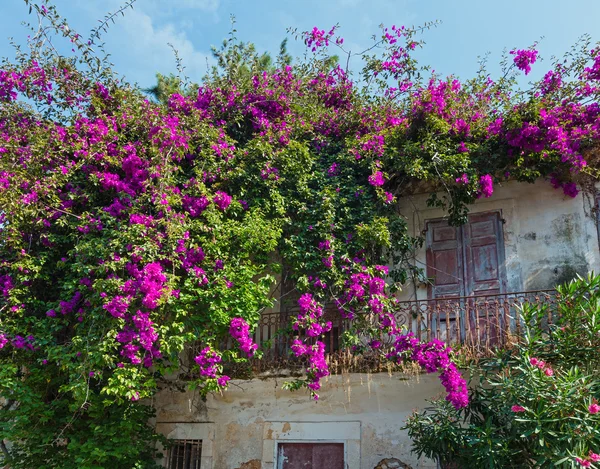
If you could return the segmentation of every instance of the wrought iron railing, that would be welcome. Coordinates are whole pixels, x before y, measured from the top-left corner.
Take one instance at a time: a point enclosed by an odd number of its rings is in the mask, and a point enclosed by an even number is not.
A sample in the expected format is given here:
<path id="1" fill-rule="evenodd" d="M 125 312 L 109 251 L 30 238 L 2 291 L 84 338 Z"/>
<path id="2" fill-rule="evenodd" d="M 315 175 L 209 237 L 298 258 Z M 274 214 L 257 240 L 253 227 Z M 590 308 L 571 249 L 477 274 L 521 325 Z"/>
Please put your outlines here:
<path id="1" fill-rule="evenodd" d="M 541 290 L 488 295 L 399 302 L 395 314 L 398 325 L 403 325 L 419 339 L 425 341 L 437 339 L 450 345 L 463 344 L 476 350 L 491 349 L 504 345 L 512 337 L 521 335 L 523 326 L 518 313 L 525 303 L 545 305 L 547 314 L 546 322 L 551 323 L 556 314 L 556 290 Z M 265 360 L 275 362 L 289 359 L 292 336 L 289 332 L 289 316 L 277 313 L 263 315 L 254 333 L 254 341 L 262 345 Z M 342 334 L 348 327 L 348 323 L 335 311 L 329 311 L 325 320 L 331 320 L 334 328 L 321 339 L 326 345 L 326 351 L 330 353 L 338 351 L 342 343 Z"/>
<path id="2" fill-rule="evenodd" d="M 555 290 L 541 290 L 488 295 L 398 302 L 395 313 L 396 322 L 422 341 L 440 340 L 451 346 L 459 345 L 476 356 L 483 356 L 512 342 L 523 334 L 523 323 L 519 313 L 525 303 L 543 307 L 546 325 L 555 322 L 557 317 L 557 294 Z M 302 372 L 306 365 L 306 357 L 296 358 L 291 351 L 291 344 L 295 337 L 290 325 L 290 315 L 295 314 L 294 310 L 288 310 L 287 314 L 271 313 L 262 315 L 253 335 L 254 341 L 259 344 L 262 355 L 261 360 L 251 360 L 250 364 L 226 363 L 228 376 L 249 377 L 258 372 L 276 372 L 282 370 Z M 350 371 L 370 371 L 385 370 L 389 364 L 382 359 L 381 354 L 375 352 L 357 353 L 342 347 L 342 335 L 349 327 L 348 321 L 343 319 L 334 307 L 325 313 L 324 319 L 333 323 L 332 330 L 318 339 L 325 343 L 331 372 Z M 199 353 L 200 344 L 195 344 L 189 348 L 180 377 L 190 379 L 194 376 L 193 357 Z M 392 338 L 382 335 L 379 340 L 385 344 L 391 342 Z M 222 346 L 235 348 L 234 341 L 230 338 Z"/>
<path id="3" fill-rule="evenodd" d="M 539 290 L 488 295 L 401 302 L 395 314 L 398 324 L 403 325 L 421 340 L 429 341 L 435 338 L 445 342 L 449 345 L 462 344 L 475 348 L 493 348 L 503 345 L 513 336 L 521 336 L 523 324 L 519 312 L 525 303 L 544 307 L 546 316 L 545 322 L 549 324 L 556 318 L 557 302 L 557 294 L 555 290 Z"/>

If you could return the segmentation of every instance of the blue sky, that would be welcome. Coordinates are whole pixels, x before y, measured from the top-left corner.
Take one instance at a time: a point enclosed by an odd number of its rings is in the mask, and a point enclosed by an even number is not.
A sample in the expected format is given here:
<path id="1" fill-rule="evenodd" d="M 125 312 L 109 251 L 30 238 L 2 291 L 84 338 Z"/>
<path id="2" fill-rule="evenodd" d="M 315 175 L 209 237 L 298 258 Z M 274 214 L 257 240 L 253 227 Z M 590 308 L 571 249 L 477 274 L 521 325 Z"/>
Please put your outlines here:
<path id="1" fill-rule="evenodd" d="M 427 44 L 419 54 L 420 62 L 429 64 L 438 72 L 444 75 L 453 73 L 464 78 L 471 76 L 478 68 L 477 57 L 490 52 L 490 65 L 498 63 L 504 48 L 524 48 L 543 37 L 539 46 L 540 53 L 547 61 L 535 65 L 531 76 L 535 78 L 548 69 L 550 56 L 563 54 L 584 33 L 590 33 L 595 41 L 599 41 L 600 0 L 505 0 L 492 2 L 479 0 L 253 0 L 137 0 L 133 9 L 113 25 L 105 39 L 116 69 L 130 80 L 146 87 L 153 84 L 155 72 L 167 73 L 175 71 L 175 60 L 168 42 L 178 49 L 191 79 L 199 80 L 211 61 L 210 46 L 219 44 L 229 31 L 231 13 L 237 17 L 238 38 L 255 42 L 259 50 L 276 51 L 289 26 L 303 31 L 316 26 L 327 29 L 339 22 L 346 43 L 354 52 L 370 44 L 370 36 L 378 31 L 378 24 L 416 25 L 435 20 L 442 22 L 438 27 L 425 33 L 423 37 Z M 54 0 L 58 10 L 83 37 L 108 11 L 112 11 L 123 2 L 117 0 Z M 0 57 L 13 57 L 13 52 L 8 42 L 9 35 L 20 41 L 28 31 L 19 23 L 33 20 L 23 0 L 0 0 L 2 6 L 0 22 Z M 297 55 L 302 51 L 300 43 L 292 44 L 290 50 Z"/>

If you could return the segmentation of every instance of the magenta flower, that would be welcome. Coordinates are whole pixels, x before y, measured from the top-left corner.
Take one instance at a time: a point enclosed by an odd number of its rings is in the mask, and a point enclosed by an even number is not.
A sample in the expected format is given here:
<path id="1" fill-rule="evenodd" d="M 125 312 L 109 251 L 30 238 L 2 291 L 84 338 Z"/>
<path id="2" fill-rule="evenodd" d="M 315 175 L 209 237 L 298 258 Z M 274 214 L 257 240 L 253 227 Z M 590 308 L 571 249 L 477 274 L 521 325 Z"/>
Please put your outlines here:
<path id="1" fill-rule="evenodd" d="M 487 174 L 481 176 L 479 182 L 480 187 L 477 196 L 478 198 L 482 197 L 488 198 L 492 196 L 493 192 L 493 181 L 491 175 Z"/>
<path id="2" fill-rule="evenodd" d="M 222 191 L 217 191 L 213 199 L 213 203 L 221 210 L 224 211 L 228 208 L 232 201 L 232 197 L 226 193 Z"/>
<path id="3" fill-rule="evenodd" d="M 460 177 L 455 179 L 456 183 L 466 185 L 469 183 L 469 179 L 466 173 L 463 173 Z"/>
<path id="4" fill-rule="evenodd" d="M 568 183 L 563 183 L 562 187 L 563 189 L 564 194 L 572 198 L 574 198 L 578 195 L 579 191 L 576 184 L 572 182 Z"/>
<path id="5" fill-rule="evenodd" d="M 600 410 L 600 405 L 599 405 L 595 402 L 588 407 L 589 414 L 597 414 Z"/>
<path id="6" fill-rule="evenodd" d="M 370 176 L 369 176 L 368 180 L 371 185 L 376 187 L 384 185 L 385 181 L 383 174 L 381 171 L 377 171 Z"/>
<path id="7" fill-rule="evenodd" d="M 521 413 L 526 412 L 526 409 L 523 407 L 519 405 L 514 405 L 511 407 L 511 411 L 515 413 Z"/>
<path id="8" fill-rule="evenodd" d="M 183 209 L 189 213 L 191 217 L 199 217 L 202 213 L 209 205 L 209 200 L 204 196 L 198 197 L 194 197 L 187 195 L 185 195 L 182 200 Z"/>
<path id="9" fill-rule="evenodd" d="M 514 50 L 510 51 L 510 54 L 515 56 L 513 60 L 517 68 L 525 72 L 525 75 L 529 74 L 531 70 L 531 64 L 535 63 L 538 55 L 538 51 L 531 49 L 527 49 L 523 50 Z"/>
<path id="10" fill-rule="evenodd" d="M 237 317 L 231 320 L 229 332 L 232 337 L 238 342 L 241 350 L 249 357 L 253 357 L 259 346 L 255 344 L 250 336 L 250 328 L 247 322 L 242 318 Z"/>
<path id="11" fill-rule="evenodd" d="M 222 387 L 223 387 L 227 386 L 228 382 L 230 379 L 230 377 L 224 375 L 217 378 L 217 384 Z"/>
<path id="12" fill-rule="evenodd" d="M 587 468 L 591 466 L 591 461 L 577 457 L 576 458 L 575 457 L 576 461 L 581 466 Z"/>

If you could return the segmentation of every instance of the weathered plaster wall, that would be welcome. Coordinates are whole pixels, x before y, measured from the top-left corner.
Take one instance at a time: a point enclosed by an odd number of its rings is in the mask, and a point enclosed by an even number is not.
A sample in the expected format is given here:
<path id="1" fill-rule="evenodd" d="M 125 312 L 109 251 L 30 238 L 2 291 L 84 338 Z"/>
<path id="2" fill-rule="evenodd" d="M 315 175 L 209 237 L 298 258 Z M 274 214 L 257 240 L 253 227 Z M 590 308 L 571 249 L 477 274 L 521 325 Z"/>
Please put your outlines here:
<path id="1" fill-rule="evenodd" d="M 384 458 L 397 458 L 415 468 L 434 468 L 435 464 L 428 460 L 418 460 L 410 452 L 410 442 L 406 433 L 399 429 L 413 410 L 427 406 L 426 400 L 443 394 L 443 390 L 436 375 L 425 375 L 405 377 L 398 374 L 374 374 L 347 374 L 332 376 L 324 381 L 320 401 L 314 402 L 305 391 L 291 392 L 280 389 L 284 379 L 236 380 L 222 396 L 209 396 L 204 403 L 195 392 L 162 391 L 154 402 L 157 409 L 157 429 L 171 438 L 203 439 L 202 469 L 271 469 L 276 467 L 275 455 L 277 442 L 320 441 L 344 442 L 348 469 L 373 469 Z"/>
<path id="2" fill-rule="evenodd" d="M 492 197 L 477 200 L 471 207 L 471 213 L 501 210 L 503 220 L 507 290 L 511 292 L 554 288 L 557 284 L 571 279 L 578 273 L 584 275 L 591 271 L 600 272 L 600 258 L 597 226 L 589 199 L 580 194 L 576 199 L 568 197 L 545 181 L 530 184 L 511 181 L 500 185 L 496 185 Z M 426 220 L 444 218 L 444 212 L 438 208 L 430 208 L 426 206 L 427 195 L 409 196 L 401 200 L 400 211 L 407 219 L 410 233 L 416 236 L 423 232 Z M 411 285 L 406 285 L 401 299 L 415 299 L 415 292 L 418 299 L 427 299 L 427 290 L 422 284 L 417 290 Z M 418 266 L 425 268 L 425 247 L 417 252 L 416 261 Z"/>

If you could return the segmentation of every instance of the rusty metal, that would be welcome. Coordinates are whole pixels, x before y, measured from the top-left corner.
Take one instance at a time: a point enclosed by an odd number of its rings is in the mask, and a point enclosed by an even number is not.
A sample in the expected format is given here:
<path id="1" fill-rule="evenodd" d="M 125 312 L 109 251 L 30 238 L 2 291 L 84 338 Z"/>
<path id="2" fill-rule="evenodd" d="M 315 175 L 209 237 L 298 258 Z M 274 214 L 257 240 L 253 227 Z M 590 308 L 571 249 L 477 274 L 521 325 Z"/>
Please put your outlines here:
<path id="1" fill-rule="evenodd" d="M 523 304 L 528 303 L 547 307 L 546 318 L 548 326 L 556 322 L 557 305 L 555 289 L 498 294 L 431 299 L 400 302 L 396 304 L 394 315 L 397 323 L 423 341 L 437 339 L 451 346 L 462 345 L 479 355 L 483 355 L 509 343 L 523 334 L 523 324 L 519 312 Z M 295 337 L 290 325 L 292 316 L 298 313 L 288 310 L 287 314 L 271 313 L 262 315 L 252 337 L 264 354 L 260 360 L 254 360 L 243 369 L 236 369 L 233 364 L 226 365 L 234 368 L 224 370 L 231 376 L 244 376 L 257 372 L 270 372 L 276 370 L 288 370 L 301 372 L 307 364 L 306 357 L 295 357 L 291 350 L 291 343 Z M 358 357 L 350 350 L 344 350 L 342 346 L 342 335 L 350 326 L 350 322 L 342 317 L 336 308 L 327 308 L 323 319 L 333 322 L 332 330 L 318 339 L 326 344 L 327 358 L 331 366 L 337 364 L 343 367 L 380 366 L 380 354 L 362 355 L 364 364 L 358 364 Z M 382 335 L 380 339 L 384 346 L 389 345 L 389 338 Z M 190 350 L 190 364 L 199 350 Z M 236 347 L 231 338 L 223 347 Z"/>
<path id="2" fill-rule="evenodd" d="M 486 349 L 494 348 L 506 343 L 510 336 L 521 336 L 523 325 L 519 315 L 520 308 L 526 303 L 547 306 L 547 324 L 552 324 L 556 318 L 556 290 L 540 290 L 476 296 L 445 298 L 400 302 L 395 313 L 398 321 L 410 325 L 409 330 L 422 340 L 438 339 L 449 344 L 464 344 L 475 348 Z M 407 320 L 408 316 L 417 319 L 416 325 Z M 436 332 L 433 338 L 429 332 Z"/>
<path id="3" fill-rule="evenodd" d="M 420 300 L 399 302 L 394 313 L 397 323 L 404 326 L 421 340 L 438 339 L 450 345 L 459 343 L 477 347 L 488 348 L 500 345 L 506 341 L 509 336 L 520 335 L 522 327 L 518 312 L 524 302 L 548 306 L 548 324 L 553 323 L 556 307 L 556 290 L 541 290 L 487 295 Z M 278 357 L 289 352 L 289 334 L 282 333 L 287 323 L 279 313 L 263 314 L 255 331 L 254 340 L 263 346 L 266 356 Z M 349 324 L 335 311 L 327 311 L 325 320 L 331 320 L 334 325 L 333 330 L 320 339 L 325 342 L 328 352 L 339 349 L 341 342 L 341 335 Z"/>
<path id="4" fill-rule="evenodd" d="M 182 439 L 180 440 L 173 440 L 172 445 L 169 450 L 167 469 L 200 469 L 201 464 L 202 444 L 202 440 L 196 440 Z"/>

